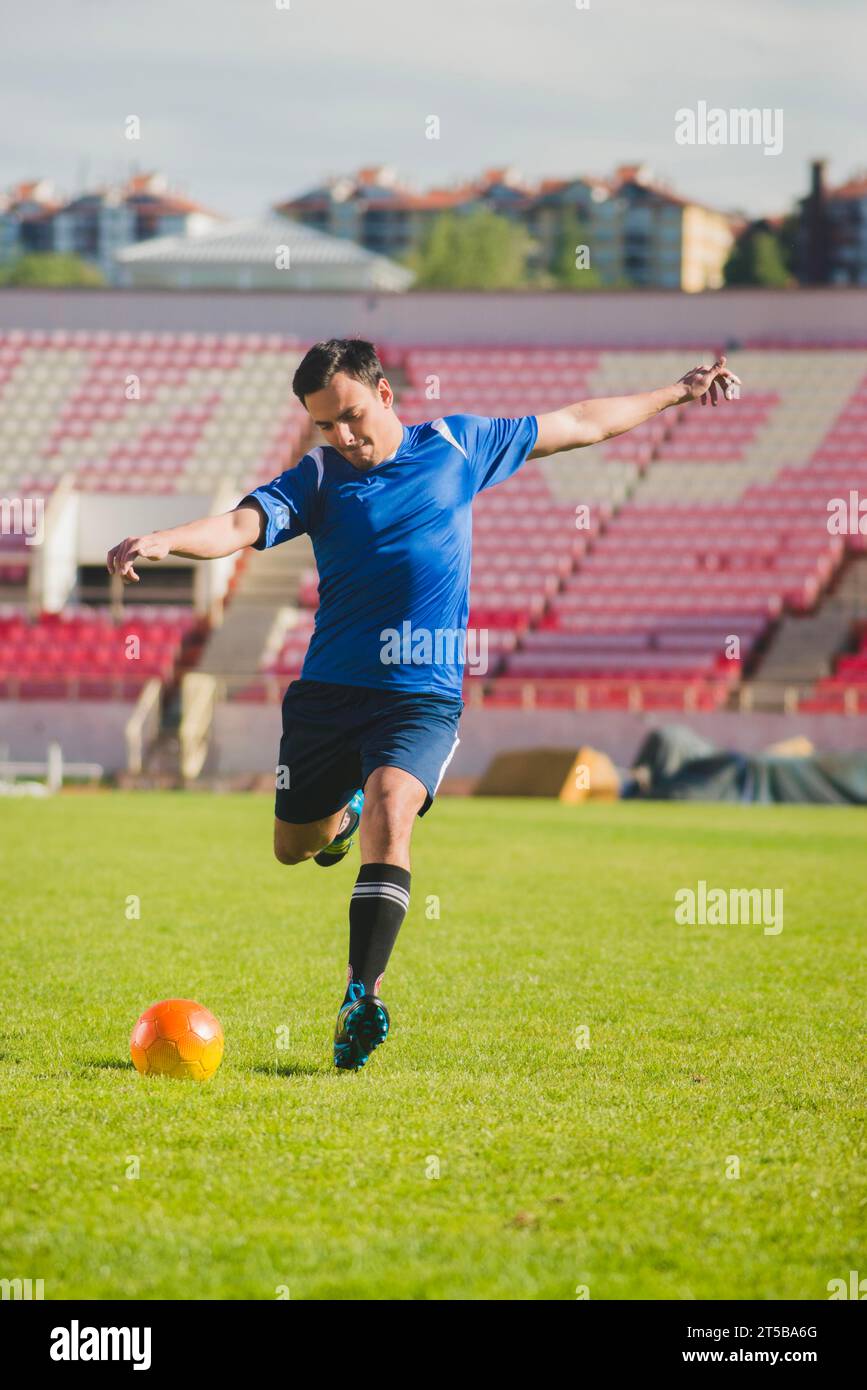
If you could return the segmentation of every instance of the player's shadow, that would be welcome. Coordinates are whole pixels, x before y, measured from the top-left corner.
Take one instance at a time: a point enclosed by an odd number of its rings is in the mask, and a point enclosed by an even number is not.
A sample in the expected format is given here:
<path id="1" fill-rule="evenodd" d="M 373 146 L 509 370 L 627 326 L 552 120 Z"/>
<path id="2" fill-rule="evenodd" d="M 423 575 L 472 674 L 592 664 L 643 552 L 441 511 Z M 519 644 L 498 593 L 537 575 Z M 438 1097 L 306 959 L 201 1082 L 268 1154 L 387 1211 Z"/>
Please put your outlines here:
<path id="1" fill-rule="evenodd" d="M 287 1062 L 275 1065 L 259 1064 L 252 1067 L 252 1071 L 262 1075 L 290 1077 L 308 1075 L 324 1075 L 330 1072 L 328 1068 L 307 1063 Z M 83 1063 L 85 1070 L 115 1070 L 134 1071 L 133 1062 L 115 1058 L 102 1058 Z"/>
<path id="2" fill-rule="evenodd" d="M 287 1062 L 276 1064 L 258 1064 L 253 1066 L 251 1070 L 259 1074 L 270 1076 L 283 1076 L 287 1077 L 324 1075 L 328 1072 L 327 1068 L 308 1063 Z"/>

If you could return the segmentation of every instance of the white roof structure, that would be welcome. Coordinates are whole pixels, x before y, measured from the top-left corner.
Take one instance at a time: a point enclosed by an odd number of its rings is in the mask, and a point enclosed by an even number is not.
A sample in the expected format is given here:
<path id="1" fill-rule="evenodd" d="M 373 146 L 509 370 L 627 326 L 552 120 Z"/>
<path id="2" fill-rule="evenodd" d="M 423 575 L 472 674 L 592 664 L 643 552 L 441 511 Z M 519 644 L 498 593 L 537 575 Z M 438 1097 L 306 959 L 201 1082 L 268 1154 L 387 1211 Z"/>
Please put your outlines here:
<path id="1" fill-rule="evenodd" d="M 163 236 L 126 246 L 115 254 L 114 284 L 128 288 L 395 291 L 407 290 L 415 278 L 413 272 L 387 258 L 370 252 L 353 241 L 329 235 L 288 218 L 271 216 L 258 220 L 234 221 L 192 236 Z"/>

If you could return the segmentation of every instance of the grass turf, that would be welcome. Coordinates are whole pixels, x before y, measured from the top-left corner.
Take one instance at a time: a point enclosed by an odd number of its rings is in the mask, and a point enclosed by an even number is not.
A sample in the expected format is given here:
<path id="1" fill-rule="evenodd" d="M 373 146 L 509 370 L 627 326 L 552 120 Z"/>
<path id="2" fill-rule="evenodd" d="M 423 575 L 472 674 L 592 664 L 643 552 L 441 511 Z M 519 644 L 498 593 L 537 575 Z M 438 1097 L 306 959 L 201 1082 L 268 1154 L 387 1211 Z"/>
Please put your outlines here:
<path id="1" fill-rule="evenodd" d="M 548 801 L 441 801 L 415 832 L 412 905 L 385 982 L 393 1036 L 358 1075 L 333 1071 L 329 1046 L 345 973 L 347 900 L 358 855 L 326 874 L 313 865 L 285 868 L 270 857 L 271 798 L 117 793 L 0 804 L 4 864 L 0 1076 L 4 1205 L 0 1214 L 0 1277 L 42 1278 L 49 1298 L 276 1298 L 413 1298 L 574 1299 L 580 1285 L 595 1299 L 827 1299 L 827 1281 L 863 1267 L 865 1184 L 861 1124 L 863 968 L 863 813 L 842 809 L 621 805 L 568 808 Z M 217 1078 L 205 1085 L 139 1077 L 128 1061 L 133 1021 L 149 1003 L 174 994 L 199 999 L 223 1020 L 228 1048 Z M 756 926 L 676 926 L 673 894 L 702 878 L 711 886 L 783 888 L 786 923 L 777 937 Z M 140 920 L 126 920 L 128 896 L 140 897 Z M 589 1048 L 575 1046 L 579 1026 L 589 1027 Z"/>

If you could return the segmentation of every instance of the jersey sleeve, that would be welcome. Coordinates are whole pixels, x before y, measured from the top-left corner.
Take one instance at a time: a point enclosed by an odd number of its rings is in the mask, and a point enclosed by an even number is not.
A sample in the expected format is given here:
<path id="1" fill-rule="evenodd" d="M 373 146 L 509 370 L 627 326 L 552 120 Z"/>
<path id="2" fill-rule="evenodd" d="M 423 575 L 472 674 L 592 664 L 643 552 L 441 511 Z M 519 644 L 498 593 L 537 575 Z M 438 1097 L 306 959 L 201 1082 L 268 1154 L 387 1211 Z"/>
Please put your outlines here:
<path id="1" fill-rule="evenodd" d="M 505 480 L 517 471 L 533 450 L 538 436 L 538 420 L 536 416 L 526 416 L 513 418 L 461 415 L 449 417 L 448 422 L 455 436 L 462 444 L 468 460 L 472 482 L 473 494 Z"/>
<path id="2" fill-rule="evenodd" d="M 262 535 L 251 547 L 262 551 L 304 533 L 310 533 L 313 524 L 314 502 L 318 484 L 316 462 L 306 454 L 297 464 L 269 482 L 260 486 L 243 498 L 242 502 L 253 500 L 258 503 L 264 513 L 266 524 Z"/>

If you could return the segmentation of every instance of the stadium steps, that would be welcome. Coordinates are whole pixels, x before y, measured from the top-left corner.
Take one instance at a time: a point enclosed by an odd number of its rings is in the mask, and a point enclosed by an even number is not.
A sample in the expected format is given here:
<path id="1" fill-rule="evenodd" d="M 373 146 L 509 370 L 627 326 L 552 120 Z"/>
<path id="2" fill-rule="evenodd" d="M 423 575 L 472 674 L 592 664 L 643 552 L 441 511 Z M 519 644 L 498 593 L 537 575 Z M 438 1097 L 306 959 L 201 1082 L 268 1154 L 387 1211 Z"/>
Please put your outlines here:
<path id="1" fill-rule="evenodd" d="M 180 741 L 177 732 L 171 729 L 162 729 L 144 757 L 144 767 L 142 773 L 134 777 L 125 775 L 126 785 L 142 789 L 179 789 L 184 785 L 180 770 Z"/>
<path id="2" fill-rule="evenodd" d="M 179 732 L 181 709 L 180 691 L 184 675 L 189 671 L 198 669 L 202 651 L 208 640 L 208 631 L 202 624 L 191 632 L 181 645 L 171 678 L 166 681 L 161 694 L 160 726 L 155 738 L 143 751 L 143 768 L 140 774 L 121 773 L 118 777 L 118 785 L 128 789 L 178 789 L 184 786 L 181 770 L 181 754 Z"/>
<path id="3" fill-rule="evenodd" d="M 854 622 L 867 612 L 867 553 L 849 556 L 835 584 L 814 612 L 806 616 L 791 614 L 784 615 L 751 677 L 745 684 L 751 693 L 753 709 L 776 709 L 780 707 L 781 687 L 797 688 L 801 699 L 812 695 L 818 682 L 833 672 L 837 660 L 850 646 Z"/>
<path id="4" fill-rule="evenodd" d="M 849 557 L 831 591 L 831 599 L 849 609 L 851 619 L 867 619 L 867 553 L 856 552 Z"/>
<path id="5" fill-rule="evenodd" d="M 222 625 L 214 630 L 197 669 L 205 673 L 225 677 L 251 676 L 260 670 L 270 634 L 281 609 L 296 604 L 302 582 L 314 564 L 312 546 L 308 537 L 302 536 L 263 552 L 253 552 L 247 557 L 226 609 Z"/>

